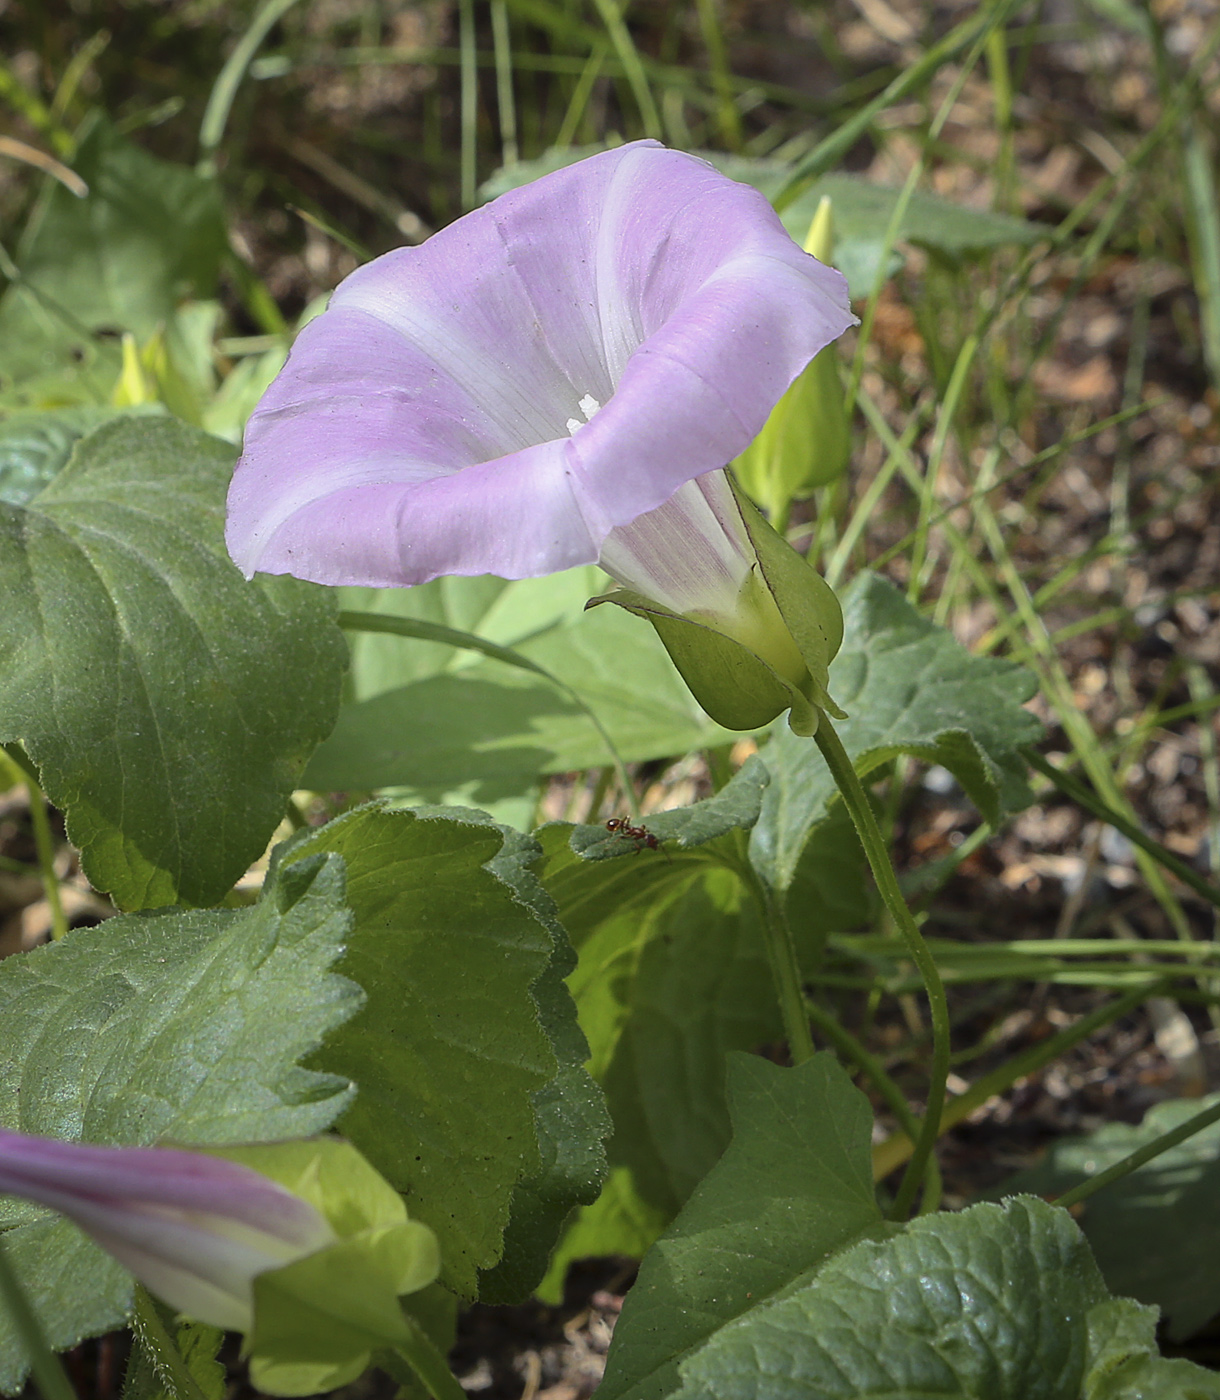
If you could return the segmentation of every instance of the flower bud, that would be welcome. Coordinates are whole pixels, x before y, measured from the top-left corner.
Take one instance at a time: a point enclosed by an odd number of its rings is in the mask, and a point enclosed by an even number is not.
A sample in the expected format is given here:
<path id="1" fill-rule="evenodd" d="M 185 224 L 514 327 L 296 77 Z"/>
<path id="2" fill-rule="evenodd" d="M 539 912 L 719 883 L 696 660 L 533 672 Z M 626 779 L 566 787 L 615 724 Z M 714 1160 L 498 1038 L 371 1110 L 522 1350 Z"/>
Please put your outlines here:
<path id="1" fill-rule="evenodd" d="M 826 690 L 830 663 L 842 640 L 842 614 L 834 593 L 820 576 L 772 529 L 722 470 L 689 481 L 665 504 L 610 533 L 598 563 L 625 588 L 592 600 L 588 606 L 611 601 L 651 622 L 696 699 L 713 719 L 729 729 L 757 729 L 789 708 L 791 728 L 802 734 L 815 733 L 820 710 L 842 717 Z"/>
<path id="2" fill-rule="evenodd" d="M 0 1131 L 0 1191 L 33 1200 L 69 1217 L 162 1299 L 193 1318 L 222 1328 L 246 1331 L 253 1321 L 253 1280 L 260 1274 L 318 1250 L 337 1237 L 316 1207 L 250 1168 L 209 1154 L 171 1149 L 86 1146 Z"/>
<path id="3" fill-rule="evenodd" d="M 838 370 L 835 347 L 832 343 L 820 351 L 781 397 L 757 437 L 733 463 L 733 469 L 744 490 L 782 527 L 792 502 L 833 481 L 846 469 L 850 454 L 850 430 Z M 825 263 L 829 261 L 833 246 L 831 200 L 823 196 L 810 227 L 803 250 Z"/>
<path id="4" fill-rule="evenodd" d="M 333 1389 L 361 1375 L 378 1351 L 410 1343 L 415 1334 L 397 1299 L 435 1281 L 440 1253 L 430 1228 L 408 1218 L 402 1199 L 350 1144 L 333 1138 L 198 1150 L 85 1146 L 0 1131 L 0 1191 L 28 1198 L 65 1214 L 161 1298 L 194 1320 L 243 1333 L 253 1383 L 266 1394 L 293 1396 Z"/>

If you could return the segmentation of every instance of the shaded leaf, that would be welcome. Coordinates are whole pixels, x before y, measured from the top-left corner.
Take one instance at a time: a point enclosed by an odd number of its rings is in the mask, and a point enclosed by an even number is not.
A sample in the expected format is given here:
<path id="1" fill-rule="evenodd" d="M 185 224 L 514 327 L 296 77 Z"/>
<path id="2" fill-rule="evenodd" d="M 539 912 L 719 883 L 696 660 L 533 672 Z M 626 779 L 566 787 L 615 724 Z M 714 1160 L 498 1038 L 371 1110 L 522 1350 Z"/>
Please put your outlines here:
<path id="1" fill-rule="evenodd" d="M 20 276 L 0 301 L 0 378 L 21 385 L 20 400 L 34 407 L 51 407 L 66 401 L 107 402 L 118 370 L 117 333 L 127 329 L 142 341 L 168 321 L 181 300 L 212 296 L 227 241 L 218 186 L 187 168 L 158 159 L 118 132 L 98 113 L 81 140 L 72 164 L 90 189 L 82 199 L 48 178 L 46 191 L 22 241 L 17 260 Z"/>
<path id="2" fill-rule="evenodd" d="M 973 657 L 947 632 L 921 617 L 891 583 L 865 572 L 843 594 L 845 639 L 831 670 L 831 693 L 850 717 L 836 726 L 844 745 L 862 775 L 903 753 L 949 768 L 988 820 L 997 821 L 1002 811 L 1017 809 L 1029 800 L 1017 747 L 1037 739 L 1042 726 L 1021 704 L 1036 688 L 1033 675 L 1009 661 Z M 778 726 L 762 755 L 772 777 L 751 840 L 751 859 L 775 889 L 788 889 L 811 834 L 824 819 L 835 789 L 824 761 L 813 744 Z"/>
<path id="3" fill-rule="evenodd" d="M 552 935 L 552 956 L 532 992 L 558 1065 L 556 1076 L 534 1094 L 535 1124 L 539 1145 L 540 1171 L 515 1186 L 500 1262 L 480 1279 L 480 1299 L 489 1302 L 518 1302 L 528 1297 L 546 1273 L 551 1254 L 566 1219 L 575 1207 L 592 1205 L 598 1198 L 608 1171 L 604 1143 L 612 1128 L 604 1096 L 586 1068 L 590 1048 L 577 1020 L 576 1006 L 564 980 L 576 967 L 576 956 L 550 897 L 530 868 L 540 852 L 535 841 L 505 832 L 505 848 L 489 867 L 534 911 Z"/>
<path id="4" fill-rule="evenodd" d="M 544 1175 L 535 1120 L 537 1094 L 555 1086 L 561 1068 L 539 1012 L 536 990 L 541 984 L 551 1013 L 557 993 L 548 976 L 555 953 L 555 930 L 495 871 L 504 835 L 474 814 L 421 814 L 375 806 L 360 808 L 280 848 L 280 861 L 290 865 L 323 850 L 341 853 L 347 865 L 349 901 L 356 920 L 341 968 L 368 989 L 365 1013 L 330 1039 L 313 1064 L 358 1082 L 361 1094 L 339 1127 L 406 1199 L 411 1216 L 432 1227 L 441 1242 L 445 1286 L 466 1297 L 476 1294 L 478 1273 L 497 1264 L 516 1187 Z M 557 1040 L 564 1029 L 557 1012 L 553 1024 Z"/>
<path id="5" fill-rule="evenodd" d="M 583 861 L 567 845 L 567 828 L 557 824 L 539 832 L 546 856 L 542 874 L 578 951 L 578 965 L 569 982 L 591 1050 L 590 1069 L 606 1092 L 615 1129 L 608 1149 L 611 1165 L 630 1169 L 635 1190 L 650 1209 L 670 1219 L 723 1150 L 730 1134 L 724 1097 L 724 1055 L 730 1049 L 754 1049 L 782 1033 L 759 912 L 738 873 L 723 866 L 715 844 L 669 858 L 647 851 L 629 860 Z"/>
<path id="6" fill-rule="evenodd" d="M 1220 1280 L 1215 1263 L 1220 1252 L 1220 1123 L 1199 1132 L 1088 1199 L 1078 1218 L 1111 1290 L 1159 1307 L 1167 1319 L 1169 1336 L 1177 1341 L 1201 1329 L 1220 1309 Z M 1151 1108 L 1140 1125 L 1112 1123 L 1085 1137 L 1062 1138 L 1051 1144 L 1043 1163 L 1006 1181 L 1002 1189 L 1055 1197 L 1180 1125 L 1217 1099 L 1167 1101 Z"/>
<path id="7" fill-rule="evenodd" d="M 68 830 L 91 882 L 126 907 L 215 902 L 264 850 L 307 757 L 334 720 L 345 650 L 326 591 L 285 577 L 245 582 L 227 556 L 222 539 L 223 502 L 234 449 L 167 417 L 124 417 L 103 425 L 78 443 L 67 466 L 24 508 L 0 505 L 0 591 L 11 602 L 0 622 L 0 740 L 21 742 L 37 765 L 49 797 L 67 813 Z"/>
<path id="8" fill-rule="evenodd" d="M 858 1400 L 897 1396 L 986 1397 L 990 1400 L 1079 1400 L 1086 1375 L 1089 1309 L 1106 1300 L 1105 1289 L 1083 1237 L 1067 1213 L 1027 1197 L 918 1219 L 889 1241 L 866 1241 L 828 1260 L 806 1285 L 741 1315 L 680 1366 L 684 1385 L 672 1393 L 684 1400 L 767 1396 L 769 1400 Z"/>
<path id="9" fill-rule="evenodd" d="M 76 441 L 115 415 L 117 411 L 99 407 L 79 406 L 48 412 L 15 414 L 0 421 L 0 501 L 15 506 L 24 506 L 48 484 L 68 462 Z"/>
<path id="10" fill-rule="evenodd" d="M 588 715 L 555 684 L 472 652 L 413 639 L 353 633 L 353 664 L 347 699 L 333 733 L 313 757 L 303 781 L 318 790 L 369 790 L 403 787 L 402 800 L 459 801 L 485 805 L 531 790 L 541 775 L 609 764 L 612 756 Z M 404 590 L 342 590 L 343 606 L 436 621 L 508 646 L 570 685 L 599 716 L 625 760 L 634 761 L 666 756 L 737 737 L 711 723 L 693 700 L 649 626 L 609 608 L 583 614 L 584 601 L 600 588 L 594 569 L 580 569 L 549 578 L 508 583 L 494 578 L 451 578 Z"/>
<path id="11" fill-rule="evenodd" d="M 1120 1298 L 1095 1306 L 1088 1314 L 1089 1360 L 1082 1400 L 1211 1400 L 1220 1395 L 1220 1376 L 1182 1359 L 1161 1358 L 1156 1342 L 1157 1308 L 1142 1306 L 1131 1299 Z"/>
<path id="12" fill-rule="evenodd" d="M 601 1193 L 595 1201 L 577 1212 L 554 1253 L 546 1276 L 535 1292 L 544 1304 L 556 1306 L 562 1302 L 567 1271 L 572 1263 L 591 1258 L 619 1255 L 640 1260 L 669 1222 L 669 1215 L 643 1201 L 636 1191 L 630 1170 L 620 1167 L 612 1170 Z"/>
<path id="13" fill-rule="evenodd" d="M 797 1069 L 783 1069 L 759 1058 L 736 1055 L 729 1058 L 728 1096 L 733 1125 L 732 1142 L 669 1229 L 648 1254 L 623 1309 L 599 1393 L 609 1400 L 658 1400 L 677 1389 L 679 1364 L 742 1314 L 753 1316 L 775 1297 L 823 1266 L 827 1258 L 867 1233 L 885 1228 L 874 1196 L 869 1148 L 872 1114 L 868 1101 L 853 1085 L 832 1054 L 824 1051 Z"/>

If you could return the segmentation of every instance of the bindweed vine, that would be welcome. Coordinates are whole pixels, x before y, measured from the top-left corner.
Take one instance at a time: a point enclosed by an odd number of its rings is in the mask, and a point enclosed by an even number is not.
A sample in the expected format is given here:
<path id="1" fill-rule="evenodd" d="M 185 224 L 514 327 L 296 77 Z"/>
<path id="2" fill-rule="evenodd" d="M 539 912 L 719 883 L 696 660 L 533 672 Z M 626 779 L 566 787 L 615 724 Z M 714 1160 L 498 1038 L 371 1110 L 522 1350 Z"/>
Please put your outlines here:
<path id="1" fill-rule="evenodd" d="M 1214 940 L 964 939 L 924 938 L 911 901 L 940 887 L 937 869 L 899 875 L 891 855 L 908 765 L 932 765 L 981 821 L 944 860 L 945 879 L 1030 802 L 1033 768 L 1208 904 L 1220 903 L 1213 881 L 1037 750 L 1036 678 L 989 641 L 972 653 L 916 606 L 939 562 L 939 529 L 965 552 L 971 506 L 1025 621 L 1033 606 L 984 489 L 942 508 L 937 477 L 999 319 L 993 306 L 942 355 L 944 393 L 925 392 L 904 434 L 889 426 L 869 374 L 873 317 L 913 228 L 936 259 L 1045 242 L 1044 228 L 921 195 L 819 180 L 882 108 L 964 53 L 932 134 L 939 135 L 980 54 L 1006 75 L 1005 6 L 963 22 L 842 127 L 790 163 L 694 155 L 642 139 L 530 167 L 511 83 L 510 6 L 493 8 L 506 187 L 417 246 L 397 248 L 352 271 L 292 332 L 250 270 L 234 271 L 218 180 L 238 87 L 288 3 L 264 5 L 214 85 L 198 169 L 158 161 L 100 115 L 70 153 L 87 195 L 57 187 L 42 201 L 0 310 L 0 327 L 31 350 L 24 409 L 0 420 L 1 742 L 27 805 L 53 940 L 0 961 L 1 1390 L 72 1394 L 54 1354 L 130 1321 L 137 1341 L 126 1400 L 210 1398 L 223 1331 L 239 1334 L 250 1385 L 271 1396 L 338 1390 L 377 1368 L 409 1394 L 464 1395 L 446 1360 L 461 1306 L 557 1297 L 573 1258 L 625 1255 L 642 1260 L 597 1392 L 606 1400 L 742 1396 L 1043 1395 L 1059 1400 L 1220 1395 L 1210 1371 L 1159 1355 L 1153 1307 L 1122 1295 L 1069 1210 L 1192 1142 L 1209 1172 L 1217 1110 L 1209 1105 L 1064 1191 L 969 1203 L 947 1191 L 937 1142 L 992 1098 L 1170 990 L 1213 1003 Z M 992 1043 L 964 1044 L 952 986 L 1042 976 L 1119 995 L 959 1084 Z M 905 478 L 918 504 L 902 590 L 858 561 L 871 517 Z M 84 875 L 117 909 L 96 927 L 69 930 L 45 797 L 61 813 Z M 668 121 L 647 86 L 656 67 L 612 4 L 584 99 L 612 49 L 650 129 Z M 105 279 L 42 266 L 106 226 L 136 293 L 112 306 Z M 851 519 L 838 512 L 857 405 L 889 454 Z M 475 7 L 462 8 L 463 193 L 473 194 Z M 715 64 L 717 122 L 747 148 L 713 5 L 699 19 Z M 225 266 L 260 328 L 221 337 L 216 288 Z M 873 1017 L 894 996 L 910 1033 L 893 1055 L 872 1048 Z M 649 787 L 654 765 L 681 756 L 683 801 Z M 846 397 L 837 356 L 869 294 Z M 1196 667 L 1191 716 L 1211 705 Z M 916 444 L 928 430 L 932 465 L 921 477 Z"/>

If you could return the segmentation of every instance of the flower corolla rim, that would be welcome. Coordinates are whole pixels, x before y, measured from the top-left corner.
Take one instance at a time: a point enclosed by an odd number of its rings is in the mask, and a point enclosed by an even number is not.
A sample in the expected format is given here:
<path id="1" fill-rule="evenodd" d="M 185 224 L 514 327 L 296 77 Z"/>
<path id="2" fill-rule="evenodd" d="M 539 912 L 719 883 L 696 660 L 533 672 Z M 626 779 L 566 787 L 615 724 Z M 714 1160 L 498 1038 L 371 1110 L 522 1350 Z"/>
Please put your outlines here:
<path id="1" fill-rule="evenodd" d="M 301 332 L 285 367 L 250 420 L 229 496 L 227 543 L 242 571 L 292 574 L 327 584 L 411 585 L 445 574 L 533 577 L 597 560 L 610 533 L 665 503 L 686 483 L 722 467 L 748 445 L 788 386 L 817 353 L 853 323 L 844 279 L 797 248 L 764 196 L 689 155 L 643 140 L 574 163 L 476 209 L 417 247 L 397 249 L 361 268 L 337 288 L 326 311 Z"/>

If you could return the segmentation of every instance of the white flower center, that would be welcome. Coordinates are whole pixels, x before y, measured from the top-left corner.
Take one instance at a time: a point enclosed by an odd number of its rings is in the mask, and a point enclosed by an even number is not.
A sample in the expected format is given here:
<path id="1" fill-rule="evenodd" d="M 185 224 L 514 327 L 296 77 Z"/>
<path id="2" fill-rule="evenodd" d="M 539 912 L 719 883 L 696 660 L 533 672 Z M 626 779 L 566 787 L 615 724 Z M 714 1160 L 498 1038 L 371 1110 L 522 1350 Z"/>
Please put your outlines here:
<path id="1" fill-rule="evenodd" d="M 601 407 L 599 401 L 590 394 L 585 394 L 579 401 L 578 407 L 587 423 Z M 566 427 L 570 435 L 574 433 L 583 425 L 581 421 L 573 417 L 567 420 Z"/>

